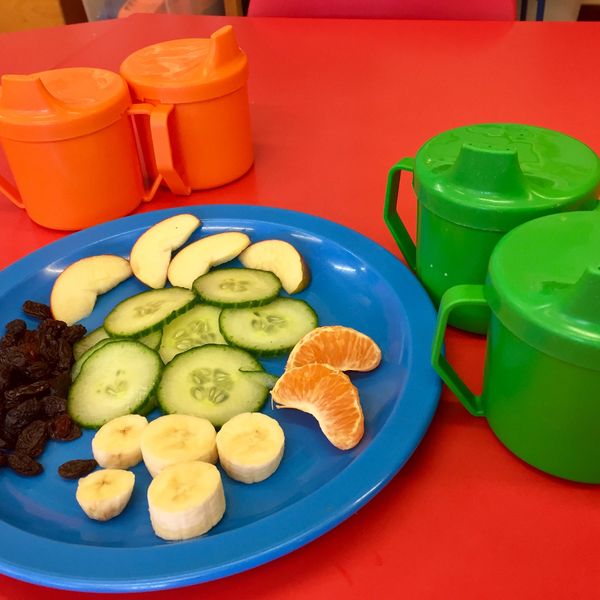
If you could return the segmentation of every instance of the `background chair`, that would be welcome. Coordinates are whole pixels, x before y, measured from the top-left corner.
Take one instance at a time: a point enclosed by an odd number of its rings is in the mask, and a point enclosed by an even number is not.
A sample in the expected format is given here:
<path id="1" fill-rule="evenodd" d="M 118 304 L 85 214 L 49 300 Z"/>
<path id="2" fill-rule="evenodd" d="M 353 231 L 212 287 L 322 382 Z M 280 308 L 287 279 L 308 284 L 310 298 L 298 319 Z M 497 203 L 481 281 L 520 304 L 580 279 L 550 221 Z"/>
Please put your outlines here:
<path id="1" fill-rule="evenodd" d="M 249 0 L 248 16 L 310 17 L 403 19 L 474 20 L 516 20 L 516 0 Z"/>

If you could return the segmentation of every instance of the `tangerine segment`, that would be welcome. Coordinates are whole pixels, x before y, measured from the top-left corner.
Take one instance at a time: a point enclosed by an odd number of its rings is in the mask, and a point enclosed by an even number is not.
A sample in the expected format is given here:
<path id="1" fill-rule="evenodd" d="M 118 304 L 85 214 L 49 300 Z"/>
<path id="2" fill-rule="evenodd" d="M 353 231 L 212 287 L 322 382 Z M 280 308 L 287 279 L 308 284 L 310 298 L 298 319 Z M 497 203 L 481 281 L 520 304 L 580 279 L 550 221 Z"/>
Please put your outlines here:
<path id="1" fill-rule="evenodd" d="M 377 367 L 381 360 L 381 351 L 377 344 L 368 336 L 352 328 L 341 326 L 326 326 L 315 328 L 300 339 L 291 352 L 287 362 L 286 369 L 297 367 L 307 364 L 316 363 L 328 364 L 339 370 L 369 371 Z"/>
<path id="2" fill-rule="evenodd" d="M 271 393 L 277 408 L 294 408 L 311 414 L 316 418 L 323 433 L 332 444 L 343 451 L 357 446 L 364 433 L 364 418 L 357 389 L 345 373 L 327 364 L 309 364 L 287 370 L 279 379 Z"/>

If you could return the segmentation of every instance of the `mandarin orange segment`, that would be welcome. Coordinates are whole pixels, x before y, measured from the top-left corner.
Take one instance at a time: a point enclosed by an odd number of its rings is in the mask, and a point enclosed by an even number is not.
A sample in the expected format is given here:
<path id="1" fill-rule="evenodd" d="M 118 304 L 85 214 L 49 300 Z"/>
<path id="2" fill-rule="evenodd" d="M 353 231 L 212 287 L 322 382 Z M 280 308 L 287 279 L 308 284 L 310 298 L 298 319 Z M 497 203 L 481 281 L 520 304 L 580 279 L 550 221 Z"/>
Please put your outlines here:
<path id="1" fill-rule="evenodd" d="M 339 370 L 369 371 L 377 367 L 381 360 L 381 351 L 377 344 L 368 336 L 352 328 L 341 326 L 325 326 L 314 329 L 305 335 L 296 345 L 291 352 L 287 362 L 286 369 L 314 363 L 321 363 L 328 364 Z"/>
<path id="2" fill-rule="evenodd" d="M 357 389 L 345 373 L 326 364 L 309 364 L 287 370 L 279 379 L 271 393 L 277 408 L 294 408 L 309 413 L 316 418 L 322 431 L 330 442 L 339 449 L 346 450 L 357 445 L 364 433 L 364 419 Z"/>

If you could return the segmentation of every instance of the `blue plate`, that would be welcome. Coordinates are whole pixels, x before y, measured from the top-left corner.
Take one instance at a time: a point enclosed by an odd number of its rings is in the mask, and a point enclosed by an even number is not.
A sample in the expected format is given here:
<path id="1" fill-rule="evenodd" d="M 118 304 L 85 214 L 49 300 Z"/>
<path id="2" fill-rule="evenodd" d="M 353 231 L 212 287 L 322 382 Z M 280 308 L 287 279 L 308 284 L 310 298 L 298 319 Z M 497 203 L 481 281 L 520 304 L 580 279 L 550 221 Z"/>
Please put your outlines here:
<path id="1" fill-rule="evenodd" d="M 19 307 L 25 299 L 47 302 L 54 279 L 69 264 L 82 257 L 109 252 L 127 256 L 136 238 L 149 226 L 175 213 L 192 212 L 204 221 L 198 236 L 234 229 L 247 232 L 253 241 L 277 237 L 292 242 L 307 260 L 312 272 L 312 284 L 299 295 L 314 307 L 322 324 L 349 325 L 371 336 L 383 350 L 383 362 L 374 372 L 350 375 L 359 392 L 365 415 L 365 436 L 356 448 L 343 453 L 326 441 L 313 417 L 299 411 L 264 409 L 280 421 L 286 435 L 286 451 L 280 467 L 268 480 L 250 486 L 223 477 L 228 510 L 220 523 L 205 536 L 182 542 L 163 542 L 152 533 L 145 495 L 150 478 L 142 463 L 133 469 L 137 479 L 130 504 L 120 516 L 104 524 L 87 519 L 75 501 L 76 482 L 63 480 L 56 473 L 58 466 L 69 459 L 91 457 L 91 432 L 87 430 L 81 438 L 70 443 L 50 442 L 40 459 L 46 471 L 38 477 L 24 478 L 4 468 L 0 472 L 0 569 L 8 575 L 46 586 L 89 591 L 137 591 L 176 587 L 219 578 L 252 568 L 296 549 L 336 526 L 370 500 L 407 461 L 426 431 L 437 405 L 441 385 L 429 363 L 435 316 L 434 309 L 415 277 L 396 258 L 367 238 L 338 224 L 297 212 L 254 206 L 215 205 L 172 209 L 131 216 L 68 236 L 27 256 L 0 273 L 0 314 L 4 321 L 23 316 Z M 124 298 L 144 289 L 133 277 L 99 299 L 93 314 L 83 323 L 90 329 L 99 326 L 110 308 Z M 277 374 L 283 371 L 284 359 L 263 361 L 266 369 Z"/>

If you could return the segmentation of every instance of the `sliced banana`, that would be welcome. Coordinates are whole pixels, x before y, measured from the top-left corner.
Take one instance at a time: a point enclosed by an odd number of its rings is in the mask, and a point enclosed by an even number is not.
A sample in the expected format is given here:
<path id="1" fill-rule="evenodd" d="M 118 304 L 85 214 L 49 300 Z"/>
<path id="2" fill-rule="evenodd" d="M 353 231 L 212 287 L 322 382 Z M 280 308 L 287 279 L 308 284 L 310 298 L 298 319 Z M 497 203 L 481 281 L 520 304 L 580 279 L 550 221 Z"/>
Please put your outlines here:
<path id="1" fill-rule="evenodd" d="M 150 423 L 142 433 L 141 442 L 141 450 L 144 462 L 150 474 L 154 477 L 166 467 L 180 462 L 197 460 L 214 464 L 217 460 L 216 433 L 214 426 L 208 420 L 193 416 L 174 414 L 160 417 Z"/>
<path id="2" fill-rule="evenodd" d="M 92 449 L 94 457 L 100 466 L 105 468 L 126 469 L 137 465 L 142 459 L 140 443 L 142 433 L 148 424 L 147 419 L 140 415 L 130 414 L 113 419 L 102 426 L 97 432 L 92 440 Z"/>
<path id="3" fill-rule="evenodd" d="M 156 535 L 166 540 L 179 540 L 188 539 L 203 534 L 212 528 L 221 520 L 226 508 L 224 491 L 219 471 L 214 465 L 199 461 L 181 462 L 163 469 L 151 482 L 147 494 L 151 522 Z"/>
<path id="4" fill-rule="evenodd" d="M 123 511 L 130 499 L 134 487 L 135 477 L 132 472 L 118 469 L 107 469 L 94 472 L 79 480 L 76 495 L 76 500 L 88 517 L 101 521 L 106 521 L 118 515 Z"/>
<path id="5" fill-rule="evenodd" d="M 232 418 L 223 425 L 216 437 L 217 448 L 221 465 L 228 475 L 235 480 L 247 483 L 254 483 L 264 480 L 273 474 L 280 464 L 284 450 L 284 432 L 276 420 L 262 413 L 242 413 Z"/>

